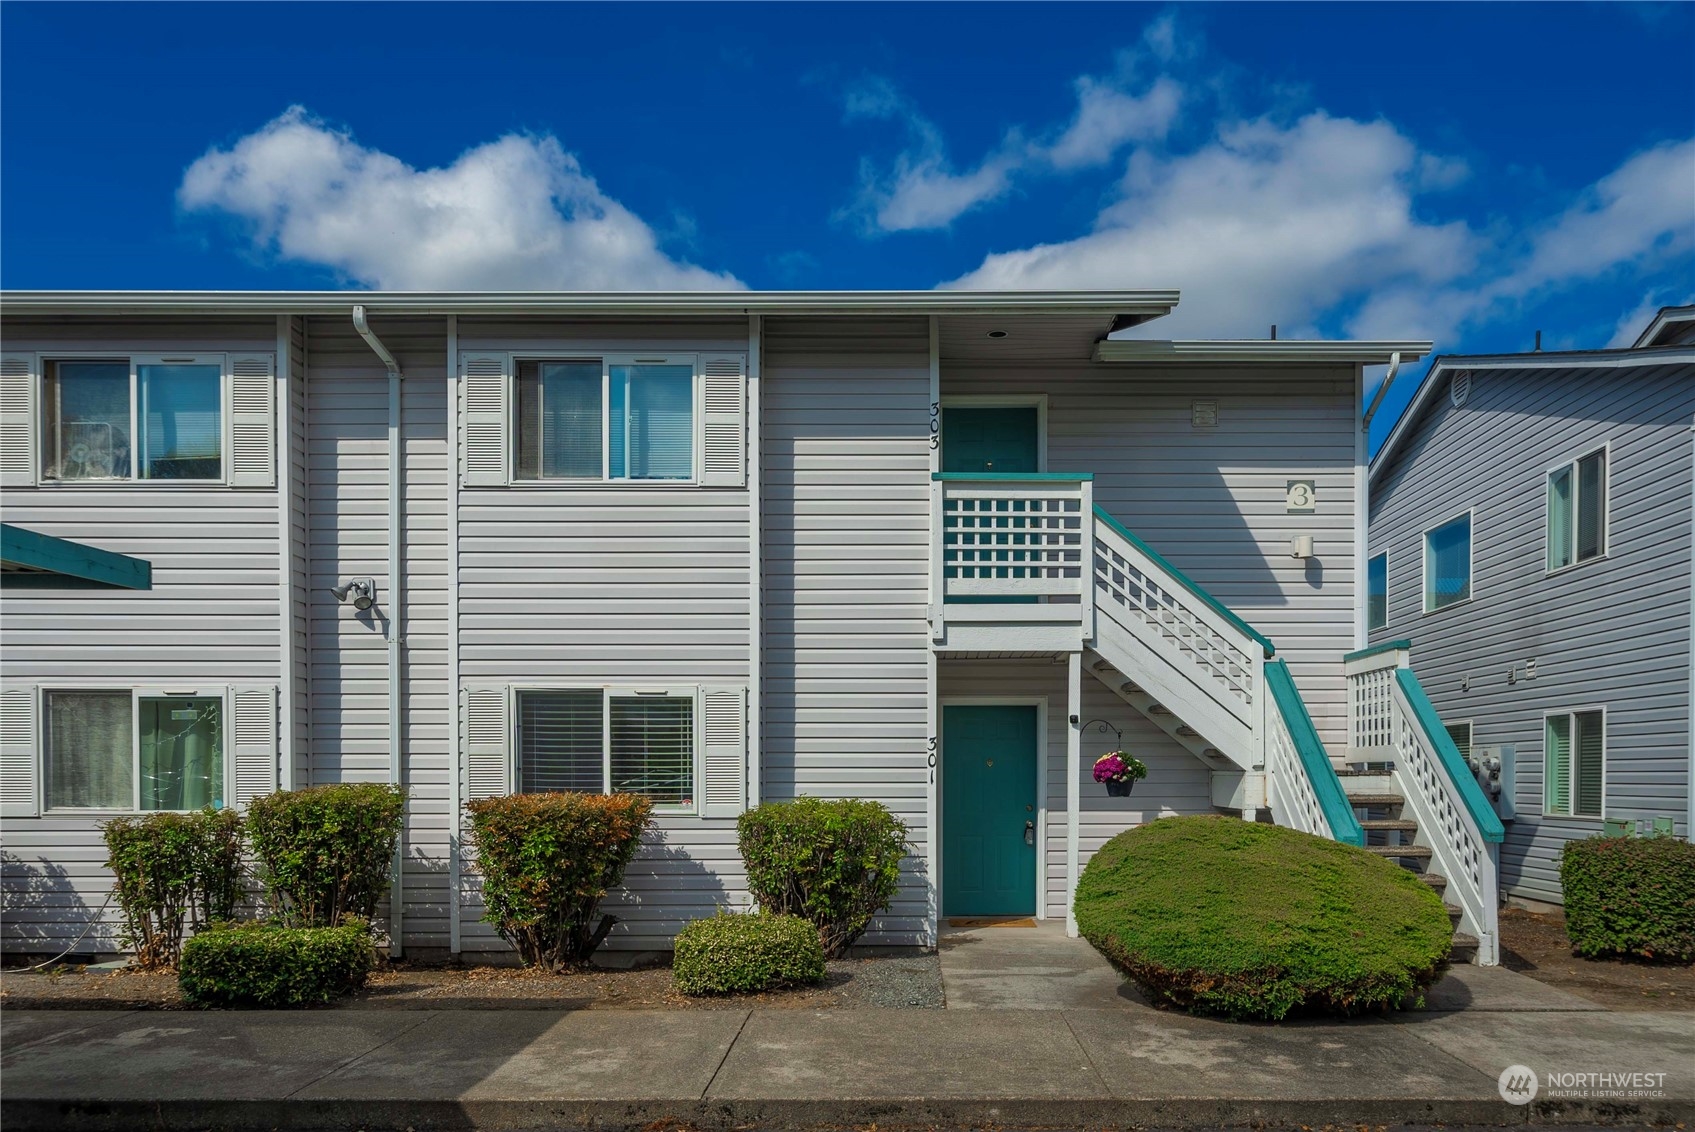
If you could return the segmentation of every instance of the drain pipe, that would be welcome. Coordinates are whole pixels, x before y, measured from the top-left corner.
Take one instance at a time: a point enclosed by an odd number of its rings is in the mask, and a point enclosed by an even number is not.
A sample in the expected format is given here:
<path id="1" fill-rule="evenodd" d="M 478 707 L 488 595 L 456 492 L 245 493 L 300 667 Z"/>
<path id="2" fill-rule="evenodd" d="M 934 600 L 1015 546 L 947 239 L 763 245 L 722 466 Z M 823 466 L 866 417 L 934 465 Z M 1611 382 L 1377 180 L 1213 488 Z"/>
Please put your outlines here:
<path id="1" fill-rule="evenodd" d="M 388 376 L 388 504 L 387 561 L 389 595 L 384 626 L 387 651 L 389 782 L 403 787 L 402 744 L 402 707 L 404 695 L 400 627 L 404 597 L 402 553 L 402 499 L 403 453 L 401 445 L 401 383 L 404 377 L 396 359 L 369 327 L 363 304 L 352 307 L 352 319 L 355 329 L 386 367 Z M 390 914 L 390 956 L 402 955 L 404 897 L 405 822 L 403 818 L 394 856 Z"/>
<path id="2" fill-rule="evenodd" d="M 1371 404 L 1363 416 L 1362 428 L 1369 429 L 1370 424 L 1396 377 L 1401 364 L 1401 353 L 1397 351 L 1391 354 L 1389 364 L 1384 378 Z"/>
<path id="3" fill-rule="evenodd" d="M 1369 430 L 1372 421 L 1396 377 L 1401 363 L 1401 354 L 1397 351 L 1391 353 L 1387 371 L 1373 400 L 1360 419 L 1355 444 L 1355 560 L 1356 593 L 1364 593 L 1371 554 L 1369 542 Z M 1361 649 L 1367 646 L 1369 637 L 1367 605 L 1369 598 L 1355 600 L 1354 648 Z M 1363 403 L 1363 366 L 1358 371 L 1358 405 Z"/>

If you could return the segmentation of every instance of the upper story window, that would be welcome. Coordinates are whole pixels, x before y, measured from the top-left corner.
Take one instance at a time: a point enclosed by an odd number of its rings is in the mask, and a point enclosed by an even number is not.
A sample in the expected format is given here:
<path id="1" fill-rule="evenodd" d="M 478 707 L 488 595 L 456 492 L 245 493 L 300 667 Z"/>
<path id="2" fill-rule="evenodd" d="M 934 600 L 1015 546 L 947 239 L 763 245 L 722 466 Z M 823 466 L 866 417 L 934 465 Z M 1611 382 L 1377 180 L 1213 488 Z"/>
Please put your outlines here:
<path id="1" fill-rule="evenodd" d="M 1472 515 L 1468 512 L 1424 533 L 1424 609 L 1427 613 L 1470 599 L 1472 566 Z"/>
<path id="2" fill-rule="evenodd" d="M 176 483 L 266 487 L 275 485 L 274 356 L 269 354 L 119 355 L 90 354 L 53 356 L 9 352 L 0 357 L 0 483 L 10 487 L 50 484 Z"/>
<path id="3" fill-rule="evenodd" d="M 1549 471 L 1547 482 L 1547 570 L 1553 571 L 1606 554 L 1607 450 L 1603 448 Z"/>
<path id="4" fill-rule="evenodd" d="M 459 465 L 463 487 L 488 487 L 515 484 L 693 483 L 705 487 L 741 487 L 747 482 L 746 361 L 745 354 L 537 354 L 467 351 L 460 355 Z"/>
<path id="5" fill-rule="evenodd" d="M 1371 557 L 1368 561 L 1367 578 L 1367 630 L 1373 631 L 1387 626 L 1387 553 L 1382 553 Z"/>
<path id="6" fill-rule="evenodd" d="M 695 455 L 696 379 L 694 357 L 685 358 L 520 360 L 517 365 L 517 457 L 515 473 L 518 480 L 581 479 L 690 481 L 696 477 Z"/>

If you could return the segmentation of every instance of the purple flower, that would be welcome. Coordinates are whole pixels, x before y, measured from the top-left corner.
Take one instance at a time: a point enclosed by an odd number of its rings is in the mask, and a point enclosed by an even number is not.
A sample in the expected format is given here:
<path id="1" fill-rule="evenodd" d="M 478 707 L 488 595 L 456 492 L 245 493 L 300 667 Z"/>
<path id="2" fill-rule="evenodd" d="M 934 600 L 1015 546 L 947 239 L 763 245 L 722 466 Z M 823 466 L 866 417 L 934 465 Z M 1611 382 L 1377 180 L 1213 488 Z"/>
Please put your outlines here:
<path id="1" fill-rule="evenodd" d="M 1128 767 L 1124 760 L 1119 753 L 1114 752 L 1104 755 L 1095 761 L 1093 768 L 1093 778 L 1098 783 L 1121 780 L 1128 773 Z"/>

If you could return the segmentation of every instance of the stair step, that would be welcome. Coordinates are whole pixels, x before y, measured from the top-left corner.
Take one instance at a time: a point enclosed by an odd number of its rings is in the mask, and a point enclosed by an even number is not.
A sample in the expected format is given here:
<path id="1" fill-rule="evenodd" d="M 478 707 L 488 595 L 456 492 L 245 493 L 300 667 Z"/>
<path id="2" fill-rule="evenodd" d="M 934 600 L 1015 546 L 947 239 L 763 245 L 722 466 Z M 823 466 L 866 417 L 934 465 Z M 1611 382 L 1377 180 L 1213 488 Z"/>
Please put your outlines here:
<path id="1" fill-rule="evenodd" d="M 1363 830 L 1370 831 L 1376 830 L 1389 831 L 1416 832 L 1418 827 L 1416 821 L 1405 819 L 1359 819 L 1359 823 Z"/>
<path id="2" fill-rule="evenodd" d="M 1456 932 L 1453 937 L 1449 958 L 1468 963 L 1477 953 L 1480 942 L 1476 937 L 1465 933 Z"/>
<path id="3" fill-rule="evenodd" d="M 1428 859 L 1433 855 L 1430 846 L 1414 845 L 1401 845 L 1397 846 L 1379 845 L 1369 845 L 1364 847 L 1367 851 L 1380 856 L 1392 858 L 1423 859 Z"/>
<path id="4" fill-rule="evenodd" d="M 1438 891 L 1438 893 L 1444 892 L 1447 885 L 1446 878 L 1438 874 L 1426 872 L 1418 875 L 1418 879 L 1427 885 Z"/>
<path id="5" fill-rule="evenodd" d="M 1379 792 L 1347 793 L 1348 802 L 1353 806 L 1382 806 L 1403 805 L 1405 800 L 1399 793 Z"/>
<path id="6" fill-rule="evenodd" d="M 1375 768 L 1371 769 L 1363 768 L 1346 767 L 1335 770 L 1337 775 L 1344 778 L 1385 777 L 1391 776 L 1393 772 L 1387 769 Z"/>
<path id="7" fill-rule="evenodd" d="M 1459 921 L 1463 915 L 1463 910 L 1460 906 L 1444 902 L 1444 908 L 1453 924 L 1457 927 Z"/>

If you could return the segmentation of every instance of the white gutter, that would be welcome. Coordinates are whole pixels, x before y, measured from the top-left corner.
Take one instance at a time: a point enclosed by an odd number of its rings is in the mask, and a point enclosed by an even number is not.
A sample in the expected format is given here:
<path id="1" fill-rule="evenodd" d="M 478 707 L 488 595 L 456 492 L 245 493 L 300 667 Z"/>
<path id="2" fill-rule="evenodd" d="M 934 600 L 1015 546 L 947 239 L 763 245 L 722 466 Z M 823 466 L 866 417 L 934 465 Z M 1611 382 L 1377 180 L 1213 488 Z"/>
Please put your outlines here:
<path id="1" fill-rule="evenodd" d="M 1399 352 L 1391 353 L 1387 371 L 1371 404 L 1365 411 L 1362 418 L 1362 431 L 1368 431 L 1370 424 L 1398 374 L 1402 358 Z"/>
<path id="2" fill-rule="evenodd" d="M 389 782 L 403 787 L 402 742 L 404 685 L 402 681 L 401 626 L 404 602 L 402 551 L 402 501 L 403 453 L 401 445 L 401 384 L 403 376 L 398 362 L 368 326 L 364 305 L 352 306 L 353 326 L 388 369 L 388 513 L 387 564 L 389 595 L 384 627 L 388 655 L 387 664 L 389 743 Z M 399 957 L 402 953 L 404 899 L 405 817 L 396 844 L 390 912 L 390 954 Z"/>
<path id="3" fill-rule="evenodd" d="M 1245 340 L 1190 340 L 1106 339 L 1095 344 L 1094 360 L 1098 362 L 1256 362 L 1279 363 L 1322 362 L 1365 364 L 1393 363 L 1395 358 L 1418 359 L 1433 350 L 1433 343 L 1426 341 L 1340 341 L 1259 339 Z"/>
<path id="4" fill-rule="evenodd" d="M 415 314 L 419 315 L 560 313 L 717 315 L 723 317 L 801 313 L 887 315 L 1052 314 L 1098 315 L 1109 320 L 1124 314 L 1137 322 L 1165 315 L 1179 303 L 1177 290 L 1067 291 L 816 291 L 777 292 L 719 291 L 669 292 L 448 292 L 0 291 L 0 304 L 7 313 L 77 313 L 308 314 L 341 314 L 354 302 L 378 314 Z"/>

